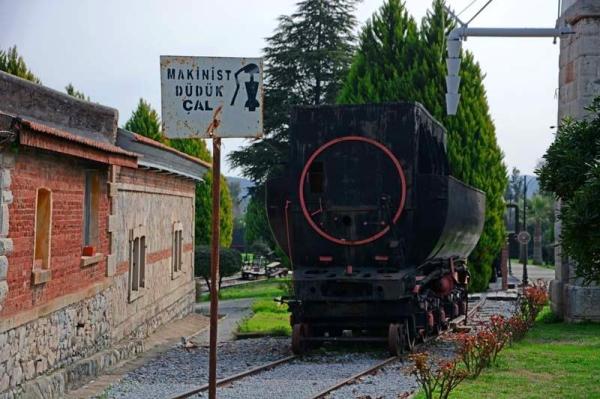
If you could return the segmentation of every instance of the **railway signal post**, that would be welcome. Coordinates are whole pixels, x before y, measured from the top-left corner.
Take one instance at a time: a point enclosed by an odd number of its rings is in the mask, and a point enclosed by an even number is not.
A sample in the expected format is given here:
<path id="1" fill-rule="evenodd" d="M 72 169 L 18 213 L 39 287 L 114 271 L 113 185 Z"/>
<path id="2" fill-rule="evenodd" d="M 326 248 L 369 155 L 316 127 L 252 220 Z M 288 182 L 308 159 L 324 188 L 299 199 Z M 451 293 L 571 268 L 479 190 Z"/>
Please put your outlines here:
<path id="1" fill-rule="evenodd" d="M 209 398 L 216 399 L 216 383 L 218 310 L 219 254 L 220 230 L 220 176 L 221 138 L 256 138 L 262 136 L 263 116 L 263 64 L 261 58 L 202 57 L 180 56 L 160 56 L 161 76 L 162 119 L 165 135 L 170 138 L 211 139 L 213 147 L 212 182 L 211 256 L 210 315 L 209 392 Z"/>

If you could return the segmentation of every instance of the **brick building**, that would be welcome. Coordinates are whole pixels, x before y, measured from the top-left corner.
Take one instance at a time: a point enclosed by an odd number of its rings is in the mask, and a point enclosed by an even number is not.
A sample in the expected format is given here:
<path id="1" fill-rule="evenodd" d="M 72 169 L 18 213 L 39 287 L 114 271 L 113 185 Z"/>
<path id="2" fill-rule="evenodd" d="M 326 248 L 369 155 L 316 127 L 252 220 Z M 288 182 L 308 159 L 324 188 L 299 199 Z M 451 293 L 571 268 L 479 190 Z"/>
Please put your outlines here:
<path id="1" fill-rule="evenodd" d="M 0 398 L 20 396 L 37 397 L 61 397 L 66 389 L 76 386 L 82 378 L 94 374 L 143 349 L 142 340 L 159 326 L 192 312 L 194 297 L 193 271 L 194 199 L 195 186 L 210 165 L 141 136 L 117 128 L 117 110 L 84 101 L 0 72 Z"/>

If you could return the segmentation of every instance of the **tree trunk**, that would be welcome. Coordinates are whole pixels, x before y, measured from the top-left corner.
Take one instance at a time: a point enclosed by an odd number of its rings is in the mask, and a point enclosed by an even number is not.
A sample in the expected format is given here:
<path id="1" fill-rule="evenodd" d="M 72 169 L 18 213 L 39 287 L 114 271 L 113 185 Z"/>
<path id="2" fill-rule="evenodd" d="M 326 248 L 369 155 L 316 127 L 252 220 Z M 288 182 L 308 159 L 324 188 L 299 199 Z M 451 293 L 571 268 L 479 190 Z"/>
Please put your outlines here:
<path id="1" fill-rule="evenodd" d="M 537 220 L 535 223 L 533 243 L 533 259 L 534 263 L 539 264 L 543 264 L 542 251 L 542 232 L 541 221 Z"/>

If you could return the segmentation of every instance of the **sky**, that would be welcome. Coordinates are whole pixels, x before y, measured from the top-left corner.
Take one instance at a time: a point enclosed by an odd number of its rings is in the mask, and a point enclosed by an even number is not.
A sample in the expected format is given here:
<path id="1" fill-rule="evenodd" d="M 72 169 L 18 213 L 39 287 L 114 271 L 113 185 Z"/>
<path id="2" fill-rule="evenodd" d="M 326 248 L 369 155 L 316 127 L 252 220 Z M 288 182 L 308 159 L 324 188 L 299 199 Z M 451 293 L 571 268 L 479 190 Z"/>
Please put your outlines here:
<path id="1" fill-rule="evenodd" d="M 140 98 L 146 99 L 159 111 L 161 105 L 159 55 L 179 55 L 251 57 L 260 56 L 266 39 L 276 29 L 278 16 L 292 13 L 295 8 L 295 0 L 230 0 L 226 1 L 190 0 L 0 0 L 0 49 L 15 45 L 30 68 L 46 86 L 62 91 L 69 82 L 96 102 L 119 109 L 120 126 L 128 119 Z M 486 76 L 484 82 L 499 144 L 505 155 L 505 162 L 509 169 L 516 165 L 523 173 L 531 174 L 553 139 L 557 116 L 558 56 L 559 46 L 553 44 L 553 39 L 489 38 L 469 38 L 463 47 L 472 51 Z M 557 0 L 495 0 L 469 26 L 478 27 L 554 27 L 557 15 Z M 356 14 L 360 28 L 382 4 L 384 0 L 364 0 L 358 4 Z M 406 0 L 407 9 L 419 22 L 430 5 L 430 0 Z M 223 142 L 224 156 L 248 142 L 242 139 L 228 139 Z M 487 0 L 476 0 L 460 17 L 467 21 Z M 474 0 L 447 0 L 448 4 L 459 13 Z M 225 162 L 222 166 L 225 175 L 239 176 L 240 172 Z"/>

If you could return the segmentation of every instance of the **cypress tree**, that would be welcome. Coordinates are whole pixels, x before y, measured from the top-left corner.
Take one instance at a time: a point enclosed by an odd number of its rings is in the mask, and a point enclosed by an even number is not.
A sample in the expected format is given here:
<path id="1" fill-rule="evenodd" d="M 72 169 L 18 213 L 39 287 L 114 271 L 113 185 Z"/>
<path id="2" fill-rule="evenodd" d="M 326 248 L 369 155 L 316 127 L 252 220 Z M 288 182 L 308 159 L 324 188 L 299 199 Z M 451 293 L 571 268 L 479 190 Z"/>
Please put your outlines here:
<path id="1" fill-rule="evenodd" d="M 337 100 L 340 103 L 357 104 L 371 102 L 384 102 L 414 99 L 417 94 L 414 83 L 414 76 L 417 69 L 418 36 L 416 22 L 408 13 L 403 3 L 399 0 L 391 0 L 384 3 L 380 10 L 367 22 L 360 35 L 358 52 L 356 54 Z"/>
<path id="2" fill-rule="evenodd" d="M 472 290 L 485 290 L 491 275 L 491 265 L 504 241 L 504 226 L 503 222 L 504 206 L 503 197 L 506 187 L 507 178 L 502 153 L 496 142 L 495 129 L 490 114 L 483 82 L 483 73 L 470 52 L 462 53 L 461 73 L 461 102 L 456 116 L 447 116 L 445 105 L 445 61 L 446 35 L 454 25 L 443 8 L 444 0 L 436 0 L 422 22 L 420 30 L 413 26 L 403 3 L 399 0 L 388 0 L 365 27 L 360 37 L 359 48 L 339 98 L 341 103 L 359 103 L 408 100 L 421 102 L 447 129 L 447 152 L 453 176 L 486 192 L 486 210 L 484 230 L 477 246 L 469 258 L 472 276 L 471 285 Z"/>
<path id="3" fill-rule="evenodd" d="M 159 116 L 157 112 L 152 108 L 150 104 L 140 97 L 138 106 L 124 126 L 125 129 L 160 142 L 166 142 L 164 135 L 162 134 Z"/>

